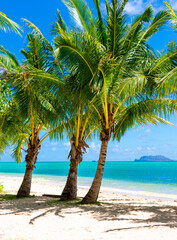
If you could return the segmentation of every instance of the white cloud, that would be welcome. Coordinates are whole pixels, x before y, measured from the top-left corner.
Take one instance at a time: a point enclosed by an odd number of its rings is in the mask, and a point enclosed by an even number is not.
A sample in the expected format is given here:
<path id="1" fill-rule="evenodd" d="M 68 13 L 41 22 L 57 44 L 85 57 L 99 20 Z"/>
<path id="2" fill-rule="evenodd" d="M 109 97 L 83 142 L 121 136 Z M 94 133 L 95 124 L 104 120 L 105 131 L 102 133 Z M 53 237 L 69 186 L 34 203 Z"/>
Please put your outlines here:
<path id="1" fill-rule="evenodd" d="M 123 149 L 118 146 L 120 145 L 116 145 L 112 148 L 112 152 L 121 152 L 122 150 Z"/>
<path id="2" fill-rule="evenodd" d="M 149 147 L 145 148 L 149 151 L 151 151 L 151 148 Z"/>
<path id="3" fill-rule="evenodd" d="M 50 150 L 55 151 L 56 151 L 56 147 L 54 147 Z"/>
<path id="4" fill-rule="evenodd" d="M 125 7 L 125 11 L 129 14 L 132 15 L 141 14 L 139 13 L 143 12 L 144 8 L 143 0 L 134 0 L 129 2 L 128 2 Z"/>
<path id="5" fill-rule="evenodd" d="M 146 129 L 145 132 L 147 133 L 151 133 L 153 131 L 150 129 Z"/>
<path id="6" fill-rule="evenodd" d="M 152 151 L 156 150 L 156 147 L 147 147 L 146 150 L 150 152 L 154 152 Z"/>
<path id="7" fill-rule="evenodd" d="M 130 152 L 132 150 L 130 148 L 126 148 L 125 151 L 126 152 Z"/>
<path id="8" fill-rule="evenodd" d="M 95 144 L 95 142 L 91 142 L 89 146 L 89 149 L 97 152 L 98 154 L 100 150 L 100 144 Z"/>
<path id="9" fill-rule="evenodd" d="M 112 152 L 119 152 L 121 150 L 118 148 L 114 148 L 113 147 Z"/>
<path id="10" fill-rule="evenodd" d="M 131 0 L 126 4 L 125 8 L 125 12 L 129 15 L 135 15 L 143 13 L 146 8 L 151 5 L 153 5 L 152 6 L 154 10 L 155 14 L 159 11 L 163 9 L 165 9 L 165 4 L 163 4 L 163 1 L 155 0 Z M 105 3 L 101 2 L 100 4 L 100 8 L 104 16 L 108 12 L 106 11 L 106 7 Z M 173 8 L 177 10 L 177 1 L 175 0 L 170 0 L 169 2 L 172 6 Z"/>
<path id="11" fill-rule="evenodd" d="M 101 11 L 103 15 L 106 15 L 107 14 L 106 5 L 105 3 L 101 3 L 100 6 Z"/>
<path id="12" fill-rule="evenodd" d="M 177 10 L 177 1 L 176 0 L 172 0 L 168 2 L 171 4 L 171 5 L 173 9 Z"/>
<path id="13" fill-rule="evenodd" d="M 90 147 L 89 145 L 90 149 L 95 150 L 96 148 L 95 142 L 91 142 Z"/>
<path id="14" fill-rule="evenodd" d="M 141 145 L 140 147 L 139 145 L 137 148 L 138 151 L 141 151 L 142 149 Z"/>
<path id="15" fill-rule="evenodd" d="M 115 144 L 114 147 L 119 148 L 119 145 L 117 144 Z"/>
<path id="16" fill-rule="evenodd" d="M 68 141 L 69 142 L 64 142 L 64 146 L 66 147 L 70 147 L 70 142 Z"/>
<path id="17" fill-rule="evenodd" d="M 132 151 L 128 154 L 133 155 L 136 153 L 133 151 Z"/>
<path id="18" fill-rule="evenodd" d="M 132 0 L 128 2 L 125 7 L 125 12 L 129 14 L 130 15 L 135 15 L 143 13 L 146 8 L 151 5 L 152 5 L 153 9 L 155 14 L 159 11 L 165 8 L 165 4 L 164 6 L 163 1 L 161 2 L 157 0 Z M 172 6 L 177 8 L 177 4 L 176 0 L 171 0 L 172 4 Z"/>
<path id="19" fill-rule="evenodd" d="M 50 145 L 54 146 L 58 145 L 58 142 L 51 142 Z"/>
<path id="20" fill-rule="evenodd" d="M 138 136 L 140 139 L 145 140 L 146 138 L 146 136 L 140 133 L 139 132 Z"/>
<path id="21" fill-rule="evenodd" d="M 68 141 L 69 142 L 64 142 L 63 146 L 64 145 L 65 146 L 65 150 L 68 151 L 70 150 L 71 146 L 70 147 L 70 142 Z"/>

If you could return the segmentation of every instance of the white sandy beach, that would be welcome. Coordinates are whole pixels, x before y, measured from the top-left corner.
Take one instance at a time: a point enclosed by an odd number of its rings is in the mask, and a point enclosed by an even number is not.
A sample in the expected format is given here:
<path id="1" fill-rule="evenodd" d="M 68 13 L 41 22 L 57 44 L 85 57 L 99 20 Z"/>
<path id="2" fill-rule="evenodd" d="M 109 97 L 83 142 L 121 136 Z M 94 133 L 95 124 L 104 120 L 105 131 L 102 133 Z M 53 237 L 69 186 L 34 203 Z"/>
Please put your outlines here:
<path id="1" fill-rule="evenodd" d="M 171 201 L 162 200 L 155 194 L 152 196 L 145 192 L 139 193 L 147 197 L 122 195 L 103 188 L 99 197 L 100 205 L 80 205 L 73 203 L 65 203 L 57 202 L 57 198 L 45 197 L 41 195 L 45 193 L 52 194 L 60 194 L 63 188 L 62 184 L 40 178 L 34 178 L 33 181 L 31 194 L 35 194 L 37 197 L 16 200 L 0 201 L 0 239 L 5 240 L 45 240 L 54 240 L 58 239 L 65 240 L 75 239 L 86 240 L 108 239 L 139 240 L 144 240 L 148 239 L 155 240 L 177 240 L 177 202 L 174 202 L 176 196 L 169 196 Z M 19 187 L 22 179 L 19 177 L 13 177 L 9 176 L 1 176 L 0 181 L 4 186 L 4 190 L 8 193 L 15 194 Z M 78 188 L 78 196 L 83 197 L 88 189 Z M 169 198 L 162 195 L 161 198 Z M 132 192 L 131 194 L 136 194 Z"/>

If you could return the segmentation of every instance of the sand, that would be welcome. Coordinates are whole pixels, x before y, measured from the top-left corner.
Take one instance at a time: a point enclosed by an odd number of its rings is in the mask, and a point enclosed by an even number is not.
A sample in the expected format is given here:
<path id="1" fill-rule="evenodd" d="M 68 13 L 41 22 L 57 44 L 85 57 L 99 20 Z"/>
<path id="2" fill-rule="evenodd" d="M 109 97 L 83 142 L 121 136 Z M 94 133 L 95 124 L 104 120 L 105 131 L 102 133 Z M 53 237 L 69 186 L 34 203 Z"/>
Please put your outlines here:
<path id="1" fill-rule="evenodd" d="M 82 205 L 74 203 L 61 203 L 55 198 L 41 196 L 45 193 L 52 194 L 60 194 L 64 185 L 40 178 L 34 178 L 33 181 L 31 194 L 35 194 L 35 198 L 26 198 L 24 199 L 0 201 L 0 239 L 5 240 L 55 240 L 95 240 L 99 239 L 112 240 L 141 240 L 177 240 L 177 202 L 171 201 L 159 200 L 156 195 L 156 199 L 147 198 L 124 195 L 102 189 L 99 199 L 101 205 Z M 4 186 L 6 192 L 14 194 L 18 189 L 22 180 L 21 177 L 1 176 L 0 181 Z M 88 189 L 78 188 L 78 195 L 83 197 Z"/>

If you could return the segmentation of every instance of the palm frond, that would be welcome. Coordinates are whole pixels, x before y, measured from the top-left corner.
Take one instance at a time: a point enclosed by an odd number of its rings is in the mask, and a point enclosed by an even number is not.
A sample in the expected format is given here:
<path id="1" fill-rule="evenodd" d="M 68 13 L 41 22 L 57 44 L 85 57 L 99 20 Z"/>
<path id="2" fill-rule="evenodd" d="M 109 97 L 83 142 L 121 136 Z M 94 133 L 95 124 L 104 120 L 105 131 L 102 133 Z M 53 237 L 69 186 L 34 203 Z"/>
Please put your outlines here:
<path id="1" fill-rule="evenodd" d="M 36 25 L 35 25 L 31 22 L 28 20 L 23 18 L 24 19 L 22 19 L 24 23 L 25 21 L 25 25 L 31 30 L 32 30 L 33 35 L 35 33 L 37 35 L 39 35 L 43 37 L 43 35 Z"/>
<path id="2" fill-rule="evenodd" d="M 109 7 L 109 15 L 107 16 L 108 26 L 108 39 L 107 37 L 108 44 L 108 48 L 111 53 L 112 51 L 113 57 L 117 55 L 119 51 L 120 45 L 120 41 L 123 36 L 124 36 L 126 28 L 125 19 L 126 21 L 126 15 L 123 14 L 123 11 L 127 0 L 125 0 L 121 2 L 117 0 L 112 0 L 112 6 Z"/>
<path id="3" fill-rule="evenodd" d="M 20 66 L 20 64 L 16 56 L 14 56 L 16 55 L 7 50 L 1 45 L 0 48 L 0 52 L 4 54 L 9 57 L 10 60 L 12 64 L 16 67 Z"/>
<path id="4" fill-rule="evenodd" d="M 173 22 L 173 26 L 176 31 L 177 29 L 177 16 L 175 12 L 175 10 L 173 10 L 172 6 L 166 1 L 164 2 L 168 10 L 170 15 L 171 15 Z"/>
<path id="5" fill-rule="evenodd" d="M 57 15 L 56 20 L 51 26 L 51 33 L 54 35 L 60 34 L 60 29 L 64 30 L 62 31 L 67 31 L 67 26 L 62 17 L 60 13 L 59 9 L 57 9 Z"/>
<path id="6" fill-rule="evenodd" d="M 138 43 L 140 43 L 142 41 L 146 41 L 152 36 L 160 30 L 167 24 L 170 19 L 170 16 L 168 11 L 166 10 L 162 11 L 161 11 L 157 13 L 152 21 L 146 30 L 143 32 L 141 37 L 140 38 Z"/>
<path id="7" fill-rule="evenodd" d="M 157 124 L 159 123 L 172 124 L 163 118 L 168 118 L 170 115 L 175 113 L 177 109 L 177 102 L 176 100 L 168 99 L 147 99 L 149 100 L 144 100 L 133 104 L 127 107 L 125 107 L 117 117 L 115 122 L 114 133 L 114 139 L 120 140 L 121 138 L 125 133 L 128 129 L 132 128 L 132 126 L 136 126 L 138 127 L 143 125 L 152 124 Z"/>
<path id="8" fill-rule="evenodd" d="M 104 25 L 103 19 L 100 7 L 100 1 L 98 0 L 94 0 L 94 3 L 97 11 L 98 17 L 98 36 L 100 40 L 100 42 L 104 45 L 106 45 L 107 38 L 106 33 L 106 29 Z"/>
<path id="9" fill-rule="evenodd" d="M 18 24 L 11 20 L 8 16 L 1 12 L 0 13 L 0 29 L 1 29 L 6 32 L 7 31 L 13 31 L 21 36 L 22 29 Z"/>
<path id="10" fill-rule="evenodd" d="M 95 24 L 94 20 L 92 16 L 92 13 L 86 3 L 85 0 L 63 0 L 64 3 L 68 9 L 71 15 L 71 17 L 74 19 L 76 26 L 74 26 L 78 28 L 82 31 L 84 31 L 88 34 L 92 35 L 96 34 Z"/>
<path id="11" fill-rule="evenodd" d="M 24 145 L 24 141 L 25 141 L 23 136 L 20 137 L 19 135 L 17 142 L 16 141 L 16 146 L 13 148 L 11 156 L 14 158 L 17 163 L 22 162 L 22 149 Z"/>

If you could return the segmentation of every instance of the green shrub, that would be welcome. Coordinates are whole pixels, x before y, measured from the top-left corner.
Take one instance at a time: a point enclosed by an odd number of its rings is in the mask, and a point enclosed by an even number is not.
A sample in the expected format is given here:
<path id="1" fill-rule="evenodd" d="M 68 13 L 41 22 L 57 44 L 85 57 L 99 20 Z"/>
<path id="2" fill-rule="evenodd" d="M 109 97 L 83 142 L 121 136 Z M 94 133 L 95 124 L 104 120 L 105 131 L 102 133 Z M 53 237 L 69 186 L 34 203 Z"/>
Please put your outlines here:
<path id="1" fill-rule="evenodd" d="M 3 192 L 4 187 L 2 186 L 4 185 L 0 184 L 0 192 Z"/>

